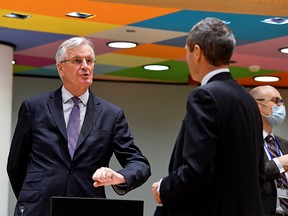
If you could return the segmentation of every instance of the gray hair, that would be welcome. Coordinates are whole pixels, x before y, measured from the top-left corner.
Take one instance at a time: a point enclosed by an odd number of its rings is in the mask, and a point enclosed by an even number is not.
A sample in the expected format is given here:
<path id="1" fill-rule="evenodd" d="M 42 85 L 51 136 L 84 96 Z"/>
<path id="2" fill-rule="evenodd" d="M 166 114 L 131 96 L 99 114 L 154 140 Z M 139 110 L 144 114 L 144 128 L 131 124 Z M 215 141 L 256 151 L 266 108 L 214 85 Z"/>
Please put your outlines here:
<path id="1" fill-rule="evenodd" d="M 78 45 L 86 44 L 90 46 L 92 51 L 93 56 L 95 56 L 94 48 L 93 43 L 89 40 L 83 37 L 73 37 L 63 42 L 59 47 L 57 51 L 55 56 L 56 64 L 64 60 L 66 60 L 65 59 L 67 55 L 67 51 L 74 48 L 80 46 Z"/>
<path id="2" fill-rule="evenodd" d="M 234 49 L 236 45 L 236 41 L 231 29 L 221 20 L 216 18 L 207 17 L 196 24 L 192 28 L 188 34 L 186 41 L 191 53 L 193 51 L 196 44 L 200 47 L 207 61 L 213 66 L 228 65 Z"/>

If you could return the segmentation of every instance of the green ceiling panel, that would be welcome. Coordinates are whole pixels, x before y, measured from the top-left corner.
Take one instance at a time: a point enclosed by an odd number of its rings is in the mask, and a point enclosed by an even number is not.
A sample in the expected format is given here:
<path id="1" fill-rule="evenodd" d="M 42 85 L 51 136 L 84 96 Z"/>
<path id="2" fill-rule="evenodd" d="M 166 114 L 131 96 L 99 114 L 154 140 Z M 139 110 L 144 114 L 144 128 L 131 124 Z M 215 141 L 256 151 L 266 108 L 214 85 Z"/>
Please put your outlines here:
<path id="1" fill-rule="evenodd" d="M 240 67 L 230 66 L 230 70 L 232 74 L 235 79 L 249 77 L 259 76 L 264 75 L 270 74 L 270 75 L 276 72 L 273 70 L 266 70 L 262 69 L 256 72 L 251 72 L 248 68 Z"/>
<path id="2" fill-rule="evenodd" d="M 59 77 L 58 72 L 57 70 L 41 68 L 37 68 L 35 69 L 29 70 L 18 72 L 20 73 L 15 73 L 15 75 L 25 75 L 30 76 L 47 77 Z"/>
<path id="3" fill-rule="evenodd" d="M 170 69 L 165 71 L 152 71 L 146 70 L 142 67 L 136 67 L 128 69 L 121 70 L 116 72 L 108 73 L 105 75 L 111 75 L 115 76 L 128 77 L 139 78 L 151 80 L 156 81 L 154 80 L 182 83 L 187 83 L 189 75 L 189 70 L 187 65 L 186 62 L 180 61 L 165 61 L 161 62 L 155 63 L 156 64 L 166 65 L 170 67 Z"/>

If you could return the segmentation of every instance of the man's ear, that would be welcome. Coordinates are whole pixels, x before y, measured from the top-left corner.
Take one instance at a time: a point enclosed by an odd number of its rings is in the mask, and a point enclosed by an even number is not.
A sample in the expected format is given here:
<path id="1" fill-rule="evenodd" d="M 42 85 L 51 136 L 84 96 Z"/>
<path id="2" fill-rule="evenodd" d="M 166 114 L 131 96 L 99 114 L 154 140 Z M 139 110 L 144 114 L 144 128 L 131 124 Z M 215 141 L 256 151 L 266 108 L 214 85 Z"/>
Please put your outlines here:
<path id="1" fill-rule="evenodd" d="M 262 109 L 261 106 L 262 108 L 261 104 L 256 101 L 258 108 L 261 113 Z"/>
<path id="2" fill-rule="evenodd" d="M 257 105 L 260 113 L 262 113 L 263 105 L 256 100 Z"/>
<path id="3" fill-rule="evenodd" d="M 202 55 L 202 51 L 201 47 L 197 44 L 195 44 L 194 49 L 193 53 L 194 51 L 196 58 L 197 61 L 201 60 Z"/>
<path id="4" fill-rule="evenodd" d="M 63 70 L 63 65 L 61 63 L 57 63 L 57 67 L 59 75 L 62 77 L 64 75 Z"/>

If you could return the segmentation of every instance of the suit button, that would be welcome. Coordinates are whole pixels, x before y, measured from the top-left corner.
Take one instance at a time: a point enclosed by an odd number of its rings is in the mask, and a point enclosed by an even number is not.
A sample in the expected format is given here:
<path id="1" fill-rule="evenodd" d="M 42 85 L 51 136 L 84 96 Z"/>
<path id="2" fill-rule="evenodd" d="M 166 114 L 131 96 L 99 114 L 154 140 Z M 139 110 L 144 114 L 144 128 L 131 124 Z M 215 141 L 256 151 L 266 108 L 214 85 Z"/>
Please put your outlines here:
<path id="1" fill-rule="evenodd" d="M 70 168 L 72 169 L 69 169 L 69 174 L 73 174 L 74 173 L 74 169 Z"/>

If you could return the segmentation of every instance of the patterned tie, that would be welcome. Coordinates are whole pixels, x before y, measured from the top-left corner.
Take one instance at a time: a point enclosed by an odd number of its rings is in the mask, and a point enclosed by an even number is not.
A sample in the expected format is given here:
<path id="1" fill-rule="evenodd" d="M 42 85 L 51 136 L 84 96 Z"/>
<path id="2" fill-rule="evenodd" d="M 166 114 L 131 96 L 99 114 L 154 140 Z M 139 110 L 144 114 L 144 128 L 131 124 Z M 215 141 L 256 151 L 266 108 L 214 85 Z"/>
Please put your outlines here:
<path id="1" fill-rule="evenodd" d="M 265 139 L 266 142 L 268 147 L 268 151 L 270 152 L 272 158 L 271 159 L 275 157 L 279 157 L 279 151 L 276 145 L 274 137 L 271 135 L 267 135 Z M 285 173 L 281 173 L 281 175 L 280 177 L 276 179 L 277 183 L 277 187 L 282 188 L 286 188 L 284 189 L 288 190 L 288 184 L 287 179 Z M 288 199 L 283 198 L 279 198 L 281 207 L 283 208 L 284 212 L 288 213 Z"/>
<path id="2" fill-rule="evenodd" d="M 71 156 L 71 158 L 73 158 L 74 152 L 77 144 L 78 138 L 80 131 L 80 109 L 78 103 L 80 101 L 78 97 L 72 97 L 74 98 L 70 98 L 73 100 L 74 104 L 71 112 L 70 115 L 67 126 L 68 145 L 69 152 Z"/>

